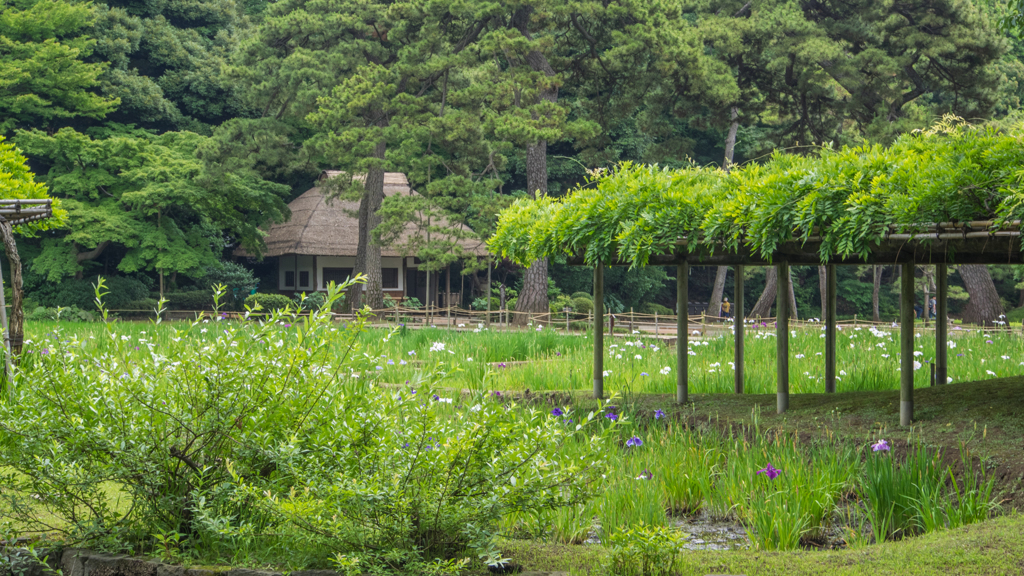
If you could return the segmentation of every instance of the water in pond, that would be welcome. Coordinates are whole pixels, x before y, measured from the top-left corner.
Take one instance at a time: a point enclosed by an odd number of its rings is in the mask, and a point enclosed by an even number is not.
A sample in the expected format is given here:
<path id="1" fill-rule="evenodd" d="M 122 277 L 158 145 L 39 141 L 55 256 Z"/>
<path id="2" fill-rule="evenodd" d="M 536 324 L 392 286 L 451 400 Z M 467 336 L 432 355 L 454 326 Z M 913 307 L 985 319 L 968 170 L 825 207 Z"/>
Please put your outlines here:
<path id="1" fill-rule="evenodd" d="M 733 550 L 749 548 L 751 543 L 744 528 L 735 522 L 726 520 L 716 520 L 703 513 L 696 516 L 676 519 L 673 524 L 682 531 L 690 535 L 683 547 L 690 550 Z"/>

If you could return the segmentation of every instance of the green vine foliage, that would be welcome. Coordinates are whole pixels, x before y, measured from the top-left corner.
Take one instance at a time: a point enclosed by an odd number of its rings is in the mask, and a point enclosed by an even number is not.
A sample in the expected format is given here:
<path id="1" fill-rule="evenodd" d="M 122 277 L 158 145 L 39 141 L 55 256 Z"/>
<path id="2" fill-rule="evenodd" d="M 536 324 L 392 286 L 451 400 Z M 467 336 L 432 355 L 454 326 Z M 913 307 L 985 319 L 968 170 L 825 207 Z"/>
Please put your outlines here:
<path id="1" fill-rule="evenodd" d="M 777 152 L 766 161 L 725 170 L 693 165 L 677 170 L 625 162 L 559 199 L 519 200 L 501 213 L 497 230 L 489 243 L 492 251 L 525 265 L 540 257 L 581 254 L 588 265 L 619 259 L 635 267 L 646 265 L 653 255 L 749 250 L 769 260 L 782 242 L 806 243 L 812 236 L 820 237 L 819 255 L 823 264 L 835 257 L 866 256 L 890 233 L 917 233 L 932 223 L 992 220 L 996 228 L 1024 217 L 1024 193 L 1020 184 L 1024 173 L 1024 129 L 1008 131 L 987 125 L 973 126 L 949 115 L 930 129 L 903 135 L 890 146 L 870 145 L 834 149 L 826 146 L 808 155 Z"/>

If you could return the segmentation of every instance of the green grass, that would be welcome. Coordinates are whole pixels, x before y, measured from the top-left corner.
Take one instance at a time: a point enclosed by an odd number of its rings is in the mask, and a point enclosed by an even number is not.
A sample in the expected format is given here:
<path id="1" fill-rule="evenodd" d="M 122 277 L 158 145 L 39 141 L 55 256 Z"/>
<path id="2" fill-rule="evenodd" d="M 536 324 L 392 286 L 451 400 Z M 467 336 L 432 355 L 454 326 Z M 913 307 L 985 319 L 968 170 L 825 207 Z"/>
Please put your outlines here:
<path id="1" fill-rule="evenodd" d="M 378 356 L 385 381 L 403 384 L 443 361 L 450 369 L 449 385 L 453 388 L 495 390 L 587 390 L 592 386 L 592 334 L 565 335 L 549 328 L 521 332 L 473 331 L 473 324 L 460 332 L 439 328 L 401 329 L 389 339 L 386 329 L 369 330 L 360 340 L 368 353 Z M 839 333 L 837 350 L 838 392 L 896 390 L 899 384 L 899 345 L 897 328 L 848 327 Z M 605 390 L 610 393 L 674 393 L 676 356 L 675 347 L 653 337 L 632 336 L 628 338 L 606 338 Z M 951 330 L 948 374 L 954 383 L 1024 374 L 1024 339 L 1009 331 Z M 731 336 L 721 335 L 689 340 L 689 384 L 691 393 L 731 393 L 734 387 L 732 366 L 735 345 Z M 815 393 L 824 390 L 824 333 L 814 324 L 795 330 L 790 339 L 790 389 L 793 394 Z M 776 340 L 772 328 L 748 329 L 745 341 L 745 390 L 751 394 L 775 393 Z M 145 323 L 121 322 L 115 328 L 119 335 L 164 347 L 182 323 L 166 323 L 155 327 Z M 930 332 L 919 330 L 920 337 L 915 339 L 915 357 L 922 365 L 915 373 L 915 387 L 922 388 L 930 385 L 929 363 L 935 359 L 934 340 Z M 54 322 L 29 322 L 26 329 L 30 350 L 46 348 L 47 337 L 58 325 Z M 64 322 L 61 328 L 82 338 L 100 335 L 101 325 Z M 201 339 L 215 334 L 217 330 L 190 336 Z M 437 342 L 444 345 L 444 351 L 430 351 Z"/>
<path id="2" fill-rule="evenodd" d="M 1013 514 L 983 523 L 927 534 L 919 537 L 862 548 L 832 551 L 765 552 L 751 550 L 726 552 L 714 551 L 688 551 L 680 556 L 681 567 L 678 573 L 684 576 L 712 574 L 744 574 L 748 576 L 821 576 L 875 576 L 879 575 L 912 576 L 949 575 L 996 576 L 1019 574 L 1024 570 L 1024 541 L 1019 537 L 1024 528 L 1024 516 Z M 564 571 L 574 575 L 605 574 L 599 568 L 607 553 L 601 546 L 568 546 L 528 541 L 508 541 L 504 549 L 529 570 Z"/>

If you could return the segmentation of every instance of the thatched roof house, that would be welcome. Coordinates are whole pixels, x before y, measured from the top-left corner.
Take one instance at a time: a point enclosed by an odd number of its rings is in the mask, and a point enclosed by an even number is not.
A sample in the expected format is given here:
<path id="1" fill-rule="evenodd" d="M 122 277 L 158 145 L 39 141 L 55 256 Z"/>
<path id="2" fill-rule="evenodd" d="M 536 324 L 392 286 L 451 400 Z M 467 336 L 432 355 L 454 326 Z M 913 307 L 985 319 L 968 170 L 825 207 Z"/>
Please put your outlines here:
<path id="1" fill-rule="evenodd" d="M 291 217 L 288 222 L 272 225 L 265 240 L 267 248 L 265 258 L 278 260 L 278 291 L 285 294 L 325 290 L 330 281 L 341 282 L 351 275 L 354 267 L 358 241 L 358 201 L 329 200 L 319 184 L 290 202 Z M 384 292 L 394 298 L 415 297 L 424 303 L 426 294 L 426 273 L 418 270 L 419 260 L 402 252 L 400 247 L 417 234 L 416 226 L 411 222 L 393 247 L 382 247 L 382 275 Z M 404 173 L 385 173 L 384 192 L 386 196 L 413 194 Z M 481 240 L 459 240 L 460 245 L 466 252 L 479 256 L 487 255 L 486 247 Z M 336 171 L 323 171 L 318 180 L 318 184 L 340 173 Z M 240 248 L 234 253 L 238 256 L 247 256 Z M 430 293 L 438 294 L 435 281 Z"/>

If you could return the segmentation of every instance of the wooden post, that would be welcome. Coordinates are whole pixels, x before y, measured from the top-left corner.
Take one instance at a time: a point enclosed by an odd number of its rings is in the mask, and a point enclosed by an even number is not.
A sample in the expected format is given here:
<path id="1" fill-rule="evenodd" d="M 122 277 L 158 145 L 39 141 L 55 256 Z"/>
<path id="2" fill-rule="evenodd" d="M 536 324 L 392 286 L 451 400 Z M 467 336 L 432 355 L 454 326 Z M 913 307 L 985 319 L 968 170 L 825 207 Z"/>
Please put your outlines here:
<path id="1" fill-rule="evenodd" d="M 677 338 L 676 342 L 677 354 L 677 403 L 683 404 L 688 401 L 688 277 L 688 263 L 683 262 L 677 265 Z"/>
<path id="2" fill-rule="evenodd" d="M 4 378 L 9 396 L 13 400 L 13 384 L 10 380 L 13 373 L 12 364 L 12 353 L 10 337 L 10 326 L 8 322 L 3 284 L 2 266 L 0 268 L 0 327 L 3 331 L 3 342 L 5 358 L 4 367 Z"/>
<path id="3" fill-rule="evenodd" d="M 733 304 L 734 322 L 734 350 L 734 389 L 736 394 L 744 394 L 744 333 L 745 329 L 744 308 L 744 266 L 736 265 L 734 271 L 734 300 Z"/>
<path id="4" fill-rule="evenodd" d="M 789 310 L 789 289 L 790 279 L 788 262 L 777 263 L 777 295 L 776 312 L 777 320 L 776 325 L 777 339 L 777 413 L 782 414 L 788 409 L 789 401 L 789 370 L 788 366 Z"/>
<path id="5" fill-rule="evenodd" d="M 655 333 L 656 337 L 659 335 L 659 320 L 657 311 L 655 311 L 654 316 Z"/>
<path id="6" fill-rule="evenodd" d="M 487 287 L 485 293 L 485 295 L 487 306 L 486 327 L 489 329 L 491 325 L 491 293 L 492 271 L 492 262 L 488 259 L 487 270 Z"/>
<path id="7" fill-rule="evenodd" d="M 901 351 L 900 422 L 902 426 L 908 426 L 912 423 L 913 413 L 914 369 L 914 321 L 915 317 L 914 302 L 914 263 L 903 263 L 902 267 L 901 280 L 901 331 L 900 335 Z"/>
<path id="8" fill-rule="evenodd" d="M 593 330 L 594 334 L 593 391 L 594 398 L 603 399 L 603 349 L 604 331 L 603 292 L 603 271 L 602 264 L 599 260 L 594 270 L 594 319 Z"/>
<path id="9" fill-rule="evenodd" d="M 946 299 L 947 301 L 947 265 L 944 263 L 936 265 L 936 316 L 935 321 L 936 355 L 935 361 L 936 369 L 936 381 L 940 386 L 948 383 L 948 365 L 947 361 L 948 347 L 948 336 L 947 332 L 948 324 Z"/>
<path id="10" fill-rule="evenodd" d="M 836 393 L 836 349 L 837 325 L 836 303 L 837 295 L 836 266 L 829 263 L 826 267 L 826 316 L 825 321 L 826 325 L 825 344 L 825 393 Z"/>
<path id="11" fill-rule="evenodd" d="M 633 307 L 630 307 L 630 313 L 629 328 L 630 334 L 632 334 L 634 330 L 634 312 Z"/>

